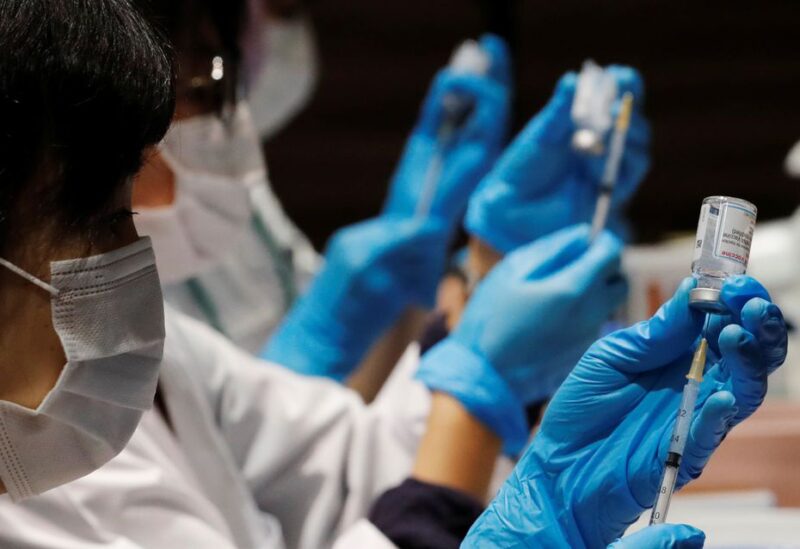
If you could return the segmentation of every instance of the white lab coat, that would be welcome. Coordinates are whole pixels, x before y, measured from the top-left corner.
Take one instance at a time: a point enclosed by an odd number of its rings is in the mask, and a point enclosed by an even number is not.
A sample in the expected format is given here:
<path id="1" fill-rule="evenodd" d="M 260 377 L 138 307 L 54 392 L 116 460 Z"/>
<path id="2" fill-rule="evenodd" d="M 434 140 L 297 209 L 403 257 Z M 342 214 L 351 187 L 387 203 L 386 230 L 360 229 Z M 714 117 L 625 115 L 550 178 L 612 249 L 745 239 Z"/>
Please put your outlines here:
<path id="1" fill-rule="evenodd" d="M 316 548 L 329 546 L 339 537 L 339 547 L 392 547 L 391 543 L 363 519 L 376 497 L 408 476 L 431 403 L 426 388 L 406 376 L 368 407 L 353 393 L 333 382 L 297 375 L 281 367 L 259 361 L 201 323 L 168 309 L 165 355 L 161 382 L 173 430 L 155 410 L 148 413 L 125 451 L 96 473 L 16 506 L 5 496 L 0 497 L 0 547 L 150 549 L 173 548 Z"/>
<path id="2" fill-rule="evenodd" d="M 175 308 L 216 328 L 239 346 L 253 353 L 260 351 L 298 294 L 303 292 L 320 266 L 321 259 L 301 231 L 296 227 L 283 210 L 269 183 L 266 179 L 263 184 L 252 186 L 251 197 L 253 216 L 247 230 L 217 266 L 194 277 L 189 281 L 164 285 L 165 300 Z"/>

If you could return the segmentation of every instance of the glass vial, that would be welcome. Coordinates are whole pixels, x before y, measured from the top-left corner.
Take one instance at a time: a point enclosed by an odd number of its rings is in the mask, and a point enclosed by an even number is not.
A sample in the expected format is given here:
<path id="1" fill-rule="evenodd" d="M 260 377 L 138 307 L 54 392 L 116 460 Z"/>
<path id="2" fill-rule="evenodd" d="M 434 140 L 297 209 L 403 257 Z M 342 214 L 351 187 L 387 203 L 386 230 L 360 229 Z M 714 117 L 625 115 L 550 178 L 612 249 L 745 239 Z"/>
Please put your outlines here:
<path id="1" fill-rule="evenodd" d="M 745 274 L 757 215 L 757 207 L 748 201 L 732 197 L 714 196 L 703 200 L 698 226 L 691 274 L 697 279 L 697 287 L 690 292 L 690 305 L 705 312 L 714 313 L 726 313 L 726 308 L 720 300 L 720 291 L 723 283 L 727 276 Z"/>
<path id="2" fill-rule="evenodd" d="M 571 115 L 576 127 L 572 140 L 572 147 L 581 153 L 593 155 L 602 155 L 604 151 L 604 137 L 613 125 L 612 107 L 617 95 L 617 85 L 615 76 L 609 71 L 599 66 L 591 60 L 586 60 L 578 77 L 571 111 Z"/>

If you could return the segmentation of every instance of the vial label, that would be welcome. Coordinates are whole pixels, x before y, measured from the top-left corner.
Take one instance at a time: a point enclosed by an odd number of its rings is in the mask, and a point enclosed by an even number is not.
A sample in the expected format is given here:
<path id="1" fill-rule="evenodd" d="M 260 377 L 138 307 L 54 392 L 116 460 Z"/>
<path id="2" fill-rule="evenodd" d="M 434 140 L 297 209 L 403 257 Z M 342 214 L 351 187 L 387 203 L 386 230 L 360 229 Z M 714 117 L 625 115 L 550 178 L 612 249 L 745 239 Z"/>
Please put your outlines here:
<path id="1" fill-rule="evenodd" d="M 722 204 L 719 208 L 710 204 L 704 204 L 701 209 L 696 238 L 693 261 L 697 261 L 704 257 L 722 259 L 736 262 L 746 266 L 755 225 L 755 216 L 749 211 L 734 204 Z"/>
<path id="2" fill-rule="evenodd" d="M 696 243 L 694 251 L 693 261 L 699 260 L 704 254 L 704 252 L 711 253 L 715 240 L 715 234 L 718 223 L 719 209 L 708 204 L 704 204 L 701 209 L 696 236 Z"/>
<path id="3" fill-rule="evenodd" d="M 727 204 L 723 211 L 715 246 L 714 251 L 714 256 L 735 261 L 744 265 L 748 263 L 750 248 L 755 225 L 755 218 L 750 211 L 733 204 Z"/>

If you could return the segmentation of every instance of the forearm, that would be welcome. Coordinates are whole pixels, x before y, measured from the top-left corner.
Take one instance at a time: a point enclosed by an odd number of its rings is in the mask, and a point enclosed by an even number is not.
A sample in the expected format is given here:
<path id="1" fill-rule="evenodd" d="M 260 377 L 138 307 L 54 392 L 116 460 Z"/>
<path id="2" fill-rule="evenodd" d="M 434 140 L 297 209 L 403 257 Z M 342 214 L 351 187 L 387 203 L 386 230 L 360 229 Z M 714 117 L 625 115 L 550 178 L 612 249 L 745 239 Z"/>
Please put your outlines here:
<path id="1" fill-rule="evenodd" d="M 403 548 L 436 547 L 447 549 L 459 547 L 470 528 L 482 512 L 491 476 L 501 445 L 500 439 L 467 412 L 457 400 L 443 393 L 433 393 L 426 433 L 419 447 L 412 477 L 382 495 L 376 502 L 369 515 L 370 520 L 395 546 Z"/>
<path id="2" fill-rule="evenodd" d="M 419 447 L 413 471 L 413 477 L 421 481 L 442 486 L 461 491 L 483 501 L 486 497 L 493 470 L 501 448 L 501 441 L 498 436 L 470 414 L 458 400 L 444 393 L 434 393 L 426 432 Z"/>

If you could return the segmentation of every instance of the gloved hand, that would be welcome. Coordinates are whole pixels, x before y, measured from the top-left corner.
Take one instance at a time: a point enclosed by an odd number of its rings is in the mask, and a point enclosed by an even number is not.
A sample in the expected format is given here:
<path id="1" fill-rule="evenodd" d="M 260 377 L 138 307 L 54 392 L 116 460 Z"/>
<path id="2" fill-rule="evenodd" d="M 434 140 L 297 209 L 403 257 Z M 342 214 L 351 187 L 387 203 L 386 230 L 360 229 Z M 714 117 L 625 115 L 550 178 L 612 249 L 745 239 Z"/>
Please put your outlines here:
<path id="1" fill-rule="evenodd" d="M 389 194 L 383 210 L 384 214 L 410 218 L 414 216 L 421 201 L 430 200 L 430 208 L 426 215 L 441 218 L 451 230 L 457 228 L 464 213 L 469 196 L 498 157 L 505 140 L 509 118 L 511 70 L 508 50 L 504 42 L 496 36 L 486 35 L 480 41 L 480 46 L 492 57 L 488 75 L 455 74 L 448 68 L 443 69 L 436 77 L 422 109 L 420 118 L 406 145 L 405 150 L 390 187 Z M 445 119 L 445 100 L 446 96 L 456 96 L 472 104 L 472 112 L 455 133 L 447 139 L 443 139 L 440 130 Z M 439 177 L 431 197 L 426 197 L 426 186 L 438 171 Z"/>
<path id="2" fill-rule="evenodd" d="M 695 285 L 694 279 L 686 279 L 672 299 L 651 319 L 598 340 L 586 353 L 550 402 L 535 440 L 491 505 L 470 530 L 465 546 L 528 544 L 532 546 L 599 547 L 616 539 L 656 498 L 676 415 L 694 349 L 703 324 L 703 315 L 689 308 L 689 292 Z M 709 351 L 706 374 L 701 387 L 677 482 L 679 488 L 699 475 L 713 452 L 732 427 L 753 413 L 764 399 L 768 376 L 786 357 L 787 331 L 782 315 L 762 286 L 750 277 L 733 277 L 723 285 L 722 298 L 733 314 L 716 320 L 708 329 Z"/>
<path id="3" fill-rule="evenodd" d="M 468 231 L 504 254 L 544 235 L 569 225 L 591 221 L 607 156 L 596 157 L 579 153 L 572 148 L 571 139 L 576 128 L 570 115 L 577 79 L 575 73 L 567 73 L 560 81 L 549 103 L 513 141 L 470 199 L 465 224 Z M 620 98 L 626 90 L 634 93 L 634 108 L 618 178 L 612 197 L 612 205 L 609 217 L 609 229 L 621 233 L 623 208 L 649 169 L 649 127 L 641 112 L 644 86 L 637 72 L 631 68 L 612 66 L 610 70 L 616 75 Z M 613 110 L 621 105 L 618 99 Z"/>
<path id="4" fill-rule="evenodd" d="M 301 373 L 343 379 L 355 368 L 370 346 L 400 315 L 409 305 L 432 306 L 437 283 L 444 269 L 446 248 L 441 247 L 444 226 L 435 220 L 413 220 L 382 217 L 341 229 L 332 239 L 325 256 L 325 266 L 314 280 L 309 290 L 292 308 L 261 354 L 262 358 L 278 363 Z"/>
<path id="5" fill-rule="evenodd" d="M 466 206 L 467 198 L 499 153 L 505 133 L 509 107 L 510 59 L 505 45 L 498 37 L 486 36 L 480 42 L 492 59 L 489 72 L 486 76 L 456 75 L 446 68 L 437 76 L 393 181 L 389 198 L 379 218 L 343 230 L 334 239 L 326 255 L 326 264 L 309 291 L 292 309 L 262 353 L 262 357 L 303 373 L 343 379 L 355 368 L 368 349 L 398 318 L 405 308 L 415 305 L 432 307 L 438 281 L 443 271 L 450 236 Z M 445 111 L 445 97 L 450 95 L 466 98 L 473 106 L 470 116 L 441 148 L 438 133 Z M 441 176 L 427 216 L 416 216 L 416 208 L 424 193 L 425 176 L 437 154 L 441 159 Z"/>
<path id="6" fill-rule="evenodd" d="M 648 527 L 614 542 L 609 545 L 607 549 L 703 549 L 706 534 L 692 526 L 679 524 L 661 524 Z"/>
<path id="7" fill-rule="evenodd" d="M 627 287 L 620 273 L 621 242 L 608 233 L 602 233 L 589 245 L 589 226 L 583 225 L 556 232 L 510 254 L 480 284 L 470 300 L 458 326 L 447 338 L 424 355 L 417 377 L 432 390 L 446 392 L 458 399 L 469 411 L 503 439 L 507 454 L 517 454 L 529 439 L 529 430 L 523 409 L 526 404 L 543 400 L 554 392 L 589 345 L 597 338 L 600 327 L 625 298 Z"/>

